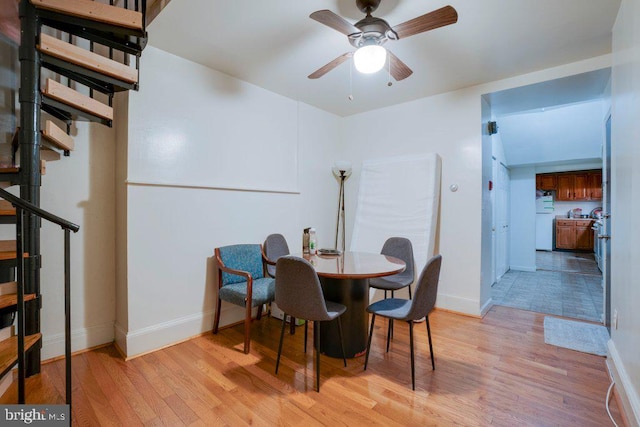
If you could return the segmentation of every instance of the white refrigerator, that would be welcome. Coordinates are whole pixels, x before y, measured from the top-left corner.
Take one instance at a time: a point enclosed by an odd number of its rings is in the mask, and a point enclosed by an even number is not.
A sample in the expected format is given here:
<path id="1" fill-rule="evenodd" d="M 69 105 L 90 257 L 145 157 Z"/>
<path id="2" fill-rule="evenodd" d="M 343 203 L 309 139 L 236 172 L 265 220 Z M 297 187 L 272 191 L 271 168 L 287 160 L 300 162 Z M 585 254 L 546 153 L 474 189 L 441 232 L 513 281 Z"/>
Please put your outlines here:
<path id="1" fill-rule="evenodd" d="M 553 221 L 555 216 L 554 213 L 554 203 L 553 196 L 552 195 L 536 196 L 536 250 L 553 251 L 553 230 L 554 226 Z"/>

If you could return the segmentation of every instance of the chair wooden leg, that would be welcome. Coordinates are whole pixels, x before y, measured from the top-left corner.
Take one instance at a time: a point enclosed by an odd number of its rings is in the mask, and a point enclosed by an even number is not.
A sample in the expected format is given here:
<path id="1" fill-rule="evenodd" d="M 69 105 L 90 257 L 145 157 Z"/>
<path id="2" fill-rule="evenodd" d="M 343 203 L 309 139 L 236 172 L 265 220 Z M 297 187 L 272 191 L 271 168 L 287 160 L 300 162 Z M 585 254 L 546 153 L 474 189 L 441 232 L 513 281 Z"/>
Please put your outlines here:
<path id="1" fill-rule="evenodd" d="M 321 391 L 320 390 L 320 332 L 319 328 L 320 322 L 314 320 L 314 339 L 315 343 L 316 363 L 316 384 L 317 392 Z"/>
<path id="2" fill-rule="evenodd" d="M 367 367 L 370 350 L 370 348 L 372 340 L 372 336 L 374 328 L 374 324 L 376 315 L 372 314 L 371 322 L 368 340 L 366 351 L 365 361 L 364 365 L 364 369 L 365 371 Z"/>
<path id="3" fill-rule="evenodd" d="M 304 327 L 304 352 L 306 355 L 307 346 L 308 328 L 308 322 L 309 321 L 305 320 Z"/>
<path id="4" fill-rule="evenodd" d="M 252 309 L 250 300 L 246 304 L 245 324 L 244 349 L 244 354 L 248 354 L 250 350 L 250 334 L 251 320 L 252 322 L 251 315 L 251 309 Z"/>
<path id="5" fill-rule="evenodd" d="M 415 375 L 414 354 L 414 346 L 413 325 L 413 321 L 409 320 L 411 321 L 408 321 L 409 325 L 410 339 L 410 344 L 411 366 L 412 388 L 414 391 L 415 389 Z"/>
<path id="6" fill-rule="evenodd" d="M 340 316 L 336 319 L 338 320 L 338 324 L 339 334 L 341 345 L 343 357 L 344 367 L 347 367 L 346 355 L 344 345 L 343 333 Z"/>
<path id="7" fill-rule="evenodd" d="M 279 364 L 281 355 L 283 340 L 286 322 L 286 314 L 285 316 L 284 314 L 281 328 L 280 339 L 278 349 L 277 361 L 276 362 L 275 373 L 278 374 Z"/>
<path id="8" fill-rule="evenodd" d="M 217 334 L 218 332 L 220 316 L 221 305 L 221 301 L 218 297 L 217 302 L 216 311 L 214 320 L 213 333 L 213 334 Z"/>
<path id="9" fill-rule="evenodd" d="M 258 306 L 257 315 L 257 320 L 260 320 L 262 315 L 263 307 L 262 303 L 261 305 Z"/>
<path id="10" fill-rule="evenodd" d="M 433 348 L 429 322 L 428 315 L 427 315 L 425 319 L 426 319 L 426 324 L 428 335 L 429 345 L 431 358 L 432 364 L 432 369 L 435 370 L 435 365 Z"/>

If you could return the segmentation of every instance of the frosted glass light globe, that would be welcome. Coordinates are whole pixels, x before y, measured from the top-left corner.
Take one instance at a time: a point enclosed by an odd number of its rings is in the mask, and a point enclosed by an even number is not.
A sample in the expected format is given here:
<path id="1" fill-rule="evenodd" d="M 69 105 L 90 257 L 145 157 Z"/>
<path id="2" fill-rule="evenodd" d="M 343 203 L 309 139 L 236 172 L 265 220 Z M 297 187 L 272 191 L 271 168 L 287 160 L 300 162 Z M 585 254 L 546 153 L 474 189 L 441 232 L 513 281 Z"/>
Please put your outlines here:
<path id="1" fill-rule="evenodd" d="M 360 48 L 355 52 L 353 58 L 355 67 L 359 72 L 367 74 L 375 73 L 383 68 L 387 58 L 386 50 L 384 47 L 376 45 L 368 45 Z"/>

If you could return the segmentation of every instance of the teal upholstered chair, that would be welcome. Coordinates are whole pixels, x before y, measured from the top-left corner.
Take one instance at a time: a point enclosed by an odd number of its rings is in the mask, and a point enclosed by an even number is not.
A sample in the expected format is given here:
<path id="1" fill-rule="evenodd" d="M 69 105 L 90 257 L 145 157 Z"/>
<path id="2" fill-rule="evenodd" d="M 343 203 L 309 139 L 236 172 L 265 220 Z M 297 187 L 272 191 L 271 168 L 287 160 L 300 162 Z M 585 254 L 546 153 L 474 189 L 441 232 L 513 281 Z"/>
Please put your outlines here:
<path id="1" fill-rule="evenodd" d="M 245 324 L 244 353 L 249 353 L 250 347 L 250 329 L 252 318 L 252 307 L 258 307 L 257 320 L 261 317 L 263 305 L 272 302 L 275 297 L 275 282 L 273 278 L 265 277 L 264 270 L 264 260 L 261 245 L 257 244 L 242 244 L 215 248 L 215 255 L 218 272 L 218 296 L 213 331 L 215 335 L 218 331 L 222 301 L 245 307 Z"/>

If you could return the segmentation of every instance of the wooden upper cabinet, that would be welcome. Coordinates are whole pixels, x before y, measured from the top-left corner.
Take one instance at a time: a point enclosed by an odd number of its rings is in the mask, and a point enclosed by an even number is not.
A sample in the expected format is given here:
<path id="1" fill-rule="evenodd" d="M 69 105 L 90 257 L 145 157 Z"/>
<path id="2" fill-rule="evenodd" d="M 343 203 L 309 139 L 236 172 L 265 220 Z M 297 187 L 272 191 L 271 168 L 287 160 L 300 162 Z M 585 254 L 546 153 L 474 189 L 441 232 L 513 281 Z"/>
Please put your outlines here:
<path id="1" fill-rule="evenodd" d="M 573 200 L 590 200 L 589 181 L 588 182 L 589 176 L 587 173 L 575 173 L 574 176 L 574 191 Z"/>
<path id="2" fill-rule="evenodd" d="M 567 173 L 561 173 L 555 174 L 556 182 L 556 200 L 561 201 L 586 200 L 593 200 L 595 201 L 602 200 L 602 171 L 583 171 Z M 546 174 L 536 175 L 537 189 L 547 189 L 539 187 L 542 183 L 540 178 Z"/>
<path id="3" fill-rule="evenodd" d="M 574 174 L 561 174 L 557 176 L 557 185 L 556 200 L 565 201 L 574 200 Z"/>
<path id="4" fill-rule="evenodd" d="M 589 196 L 590 200 L 602 200 L 602 172 L 590 172 L 588 180 Z"/>
<path id="5" fill-rule="evenodd" d="M 536 177 L 536 189 L 543 190 L 556 190 L 557 186 L 557 181 L 556 174 L 537 174 Z"/>

